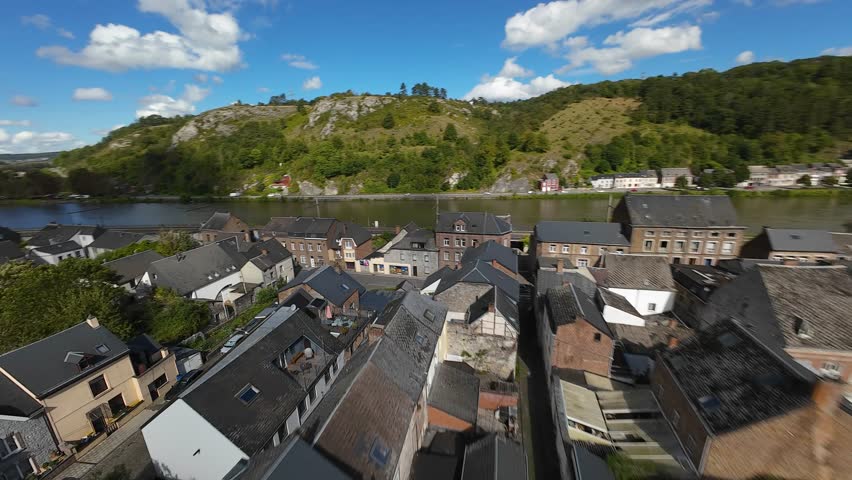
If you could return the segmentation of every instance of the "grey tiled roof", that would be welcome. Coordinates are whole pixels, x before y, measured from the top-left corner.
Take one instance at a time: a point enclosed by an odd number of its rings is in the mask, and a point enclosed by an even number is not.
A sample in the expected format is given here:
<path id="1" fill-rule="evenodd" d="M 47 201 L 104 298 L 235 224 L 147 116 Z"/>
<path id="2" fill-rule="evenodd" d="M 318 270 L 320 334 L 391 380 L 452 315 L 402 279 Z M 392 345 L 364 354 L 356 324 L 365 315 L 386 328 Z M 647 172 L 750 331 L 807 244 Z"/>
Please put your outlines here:
<path id="1" fill-rule="evenodd" d="M 731 227 L 738 226 L 736 212 L 728 196 L 668 195 L 642 195 L 628 194 L 620 200 L 626 207 L 629 217 L 630 224 L 634 226 L 671 227 Z"/>
<path id="2" fill-rule="evenodd" d="M 576 271 L 565 271 L 561 274 L 554 271 L 544 270 L 539 270 L 537 274 L 536 283 L 536 291 L 538 295 L 545 295 L 550 288 L 571 284 L 578 290 L 590 297 L 595 297 L 598 288 L 595 282 L 584 275 Z"/>
<path id="3" fill-rule="evenodd" d="M 630 242 L 621 234 L 621 225 L 617 223 L 591 222 L 547 221 L 536 223 L 534 234 L 539 242 L 554 242 L 580 244 L 610 245 L 629 246 Z"/>
<path id="4" fill-rule="evenodd" d="M 361 245 L 372 240 L 372 235 L 362 226 L 352 222 L 346 221 L 338 221 L 336 220 L 333 226 L 334 236 L 334 240 L 339 241 L 345 238 L 349 238 L 353 239 L 356 245 Z M 337 248 L 337 245 L 330 245 L 331 248 Z"/>
<path id="5" fill-rule="evenodd" d="M 626 298 L 605 288 L 599 288 L 598 293 L 599 297 L 604 304 L 638 317 L 642 316 Z"/>
<path id="6" fill-rule="evenodd" d="M 48 224 L 27 241 L 28 246 L 39 247 L 65 242 L 71 239 L 76 233 L 91 235 L 96 238 L 103 232 L 102 228 L 96 226 L 78 225 L 70 225 Z"/>
<path id="7" fill-rule="evenodd" d="M 253 245 L 245 252 L 245 256 L 255 265 L 262 270 L 265 271 L 275 266 L 288 258 L 292 257 L 292 253 L 287 249 L 277 240 L 270 239 L 265 241 L 259 242 Z"/>
<path id="8" fill-rule="evenodd" d="M 719 434 L 731 431 L 779 416 L 809 404 L 813 378 L 803 378 L 789 370 L 784 362 L 780 361 L 778 355 L 787 357 L 789 363 L 793 361 L 783 352 L 773 354 L 756 342 L 748 332 L 733 321 L 725 320 L 702 332 L 676 349 L 661 354 L 666 366 L 678 381 L 680 388 L 712 433 Z"/>
<path id="9" fill-rule="evenodd" d="M 527 480 L 527 460 L 523 448 L 515 442 L 497 434 L 489 434 L 482 439 L 467 446 L 462 469 L 462 480 Z"/>
<path id="10" fill-rule="evenodd" d="M 829 232 L 818 230 L 790 229 L 782 229 L 766 228 L 765 231 L 770 243 L 771 249 L 777 251 L 806 252 L 820 252 L 831 253 L 836 252 L 838 248 Z"/>
<path id="11" fill-rule="evenodd" d="M 447 274 L 453 270 L 451 267 L 445 266 L 436 271 L 430 275 L 426 277 L 426 278 L 423 284 L 424 287 L 429 286 L 433 284 L 437 281 L 441 279 Z"/>
<path id="12" fill-rule="evenodd" d="M 582 318 L 602 333 L 611 338 L 614 336 L 592 299 L 575 289 L 573 285 L 569 285 L 549 289 L 546 294 L 549 317 L 555 327 L 574 323 L 577 317 Z"/>
<path id="13" fill-rule="evenodd" d="M 10 240 L 0 240 L 0 264 L 5 263 L 5 262 L 23 257 L 25 253 L 18 245 L 18 244 Z"/>
<path id="14" fill-rule="evenodd" d="M 499 288 L 494 287 L 478 298 L 471 304 L 466 313 L 467 317 L 467 323 L 470 324 L 480 319 L 483 315 L 487 313 L 490 305 L 494 305 L 496 311 L 519 333 L 520 331 L 518 308 L 517 304 L 510 299 L 508 295 Z"/>
<path id="15" fill-rule="evenodd" d="M 72 327 L 18 349 L 6 353 L 0 356 L 0 367 L 16 380 L 39 398 L 43 398 L 93 372 L 128 353 L 129 349 L 123 342 L 103 326 L 92 328 L 86 321 Z M 77 363 L 66 362 L 66 356 L 70 353 L 79 353 L 89 358 L 92 366 L 81 370 Z M 102 352 L 96 348 L 100 345 L 104 345 L 108 348 Z"/>
<path id="16" fill-rule="evenodd" d="M 491 213 L 475 212 L 447 212 L 439 214 L 436 232 L 451 233 L 455 232 L 454 224 L 458 220 L 464 220 L 466 227 L 465 233 L 472 234 L 500 235 L 512 232 L 512 227 L 510 223 L 503 219 Z"/>
<path id="17" fill-rule="evenodd" d="M 34 250 L 48 254 L 53 255 L 69 252 L 82 249 L 82 246 L 75 241 L 71 240 L 64 242 L 53 244 L 37 247 Z"/>
<path id="18" fill-rule="evenodd" d="M 435 235 L 433 231 L 428 229 L 420 228 L 412 224 L 410 224 L 405 227 L 407 234 L 392 246 L 391 250 L 397 249 L 404 250 L 437 250 L 435 242 Z M 407 230 L 410 228 L 414 228 L 411 230 Z M 423 247 L 419 247 L 419 245 L 423 245 Z"/>
<path id="19" fill-rule="evenodd" d="M 246 263 L 245 257 L 227 240 L 207 245 L 156 261 L 149 266 L 148 271 L 151 275 L 151 281 L 155 286 L 173 289 L 180 295 L 185 295 L 240 270 Z"/>
<path id="20" fill-rule="evenodd" d="M 468 247 L 464 252 L 462 258 L 463 263 L 471 262 L 477 260 L 487 262 L 496 261 L 505 268 L 517 274 L 518 270 L 518 257 L 512 249 L 504 246 L 492 240 L 490 240 L 475 247 Z"/>
<path id="21" fill-rule="evenodd" d="M 21 241 L 21 236 L 16 232 L 6 227 L 0 226 L 0 241 L 10 241 L 17 244 Z"/>
<path id="22" fill-rule="evenodd" d="M 329 232 L 331 228 L 336 220 L 332 218 L 304 217 L 272 217 L 268 223 L 259 230 L 272 234 L 276 233 L 285 234 L 290 237 L 305 238 L 330 238 Z"/>
<path id="23" fill-rule="evenodd" d="M 127 232 L 111 230 L 107 230 L 89 245 L 90 248 L 95 248 L 113 250 L 118 249 L 137 242 L 141 241 L 146 235 L 138 233 Z"/>
<path id="24" fill-rule="evenodd" d="M 621 255 L 607 254 L 604 259 L 605 273 L 604 286 L 611 288 L 675 291 L 675 287 L 669 263 L 666 257 L 646 255 Z"/>
<path id="25" fill-rule="evenodd" d="M 494 267 L 490 263 L 479 261 L 475 261 L 468 263 L 462 264 L 461 268 L 447 271 L 442 277 L 435 294 L 439 294 L 444 291 L 459 283 L 464 283 L 487 284 L 498 287 L 511 297 L 513 300 L 518 301 L 520 294 L 520 285 L 517 280 L 509 276 L 502 271 Z"/>
<path id="26" fill-rule="evenodd" d="M 478 377 L 455 368 L 438 364 L 436 370 L 428 400 L 428 404 L 453 416 L 472 424 L 476 424 L 479 398 L 479 381 Z"/>
<path id="27" fill-rule="evenodd" d="M 125 284 L 136 278 L 142 277 L 152 263 L 165 257 L 153 250 L 148 250 L 104 263 L 104 266 L 115 272 L 120 277 L 119 284 Z"/>
<path id="28" fill-rule="evenodd" d="M 292 436 L 283 440 L 279 446 L 267 450 L 250 459 L 246 470 L 236 478 L 240 480 L 272 480 L 312 478 L 324 480 L 348 480 L 352 478 L 342 472 L 334 463 L 320 452 L 314 449 L 306 442 L 297 436 Z M 229 479 L 234 477 L 224 477 Z"/>
<path id="29" fill-rule="evenodd" d="M 42 405 L 25 392 L 17 385 L 6 377 L 4 374 L 0 373 L 0 416 L 25 417 L 29 417 L 42 408 Z"/>
<path id="30" fill-rule="evenodd" d="M 230 220 L 231 216 L 230 212 L 215 212 L 206 222 L 201 225 L 201 230 L 223 230 L 229 220 Z"/>
<path id="31" fill-rule="evenodd" d="M 303 270 L 289 283 L 282 288 L 285 290 L 300 285 L 308 285 L 320 294 L 327 300 L 334 305 L 339 307 L 356 292 L 362 294 L 367 290 L 361 284 L 344 271 L 336 271 L 334 267 L 328 265 L 311 270 Z"/>
<path id="32" fill-rule="evenodd" d="M 251 456 L 262 448 L 307 395 L 312 384 L 336 358 L 343 348 L 337 340 L 322 329 L 316 320 L 301 311 L 292 313 L 280 308 L 246 340 L 187 390 L 181 397 L 193 409 L 245 453 Z M 315 357 L 313 373 L 303 373 L 306 384 L 278 366 L 277 359 L 291 345 L 303 337 L 310 339 L 314 345 L 318 345 Z M 260 393 L 248 406 L 236 397 L 240 391 L 249 384 L 257 388 Z"/>

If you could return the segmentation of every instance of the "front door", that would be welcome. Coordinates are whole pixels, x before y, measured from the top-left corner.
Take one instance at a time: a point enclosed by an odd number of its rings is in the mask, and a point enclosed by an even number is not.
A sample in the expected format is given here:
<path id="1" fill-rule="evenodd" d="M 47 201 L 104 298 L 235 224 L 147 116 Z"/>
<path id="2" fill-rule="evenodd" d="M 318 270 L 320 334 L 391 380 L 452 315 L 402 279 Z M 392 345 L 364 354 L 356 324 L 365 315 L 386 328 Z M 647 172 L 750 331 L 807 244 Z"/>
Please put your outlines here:
<path id="1" fill-rule="evenodd" d="M 418 268 L 416 265 L 412 267 L 413 276 L 415 276 L 415 278 L 418 274 Z"/>

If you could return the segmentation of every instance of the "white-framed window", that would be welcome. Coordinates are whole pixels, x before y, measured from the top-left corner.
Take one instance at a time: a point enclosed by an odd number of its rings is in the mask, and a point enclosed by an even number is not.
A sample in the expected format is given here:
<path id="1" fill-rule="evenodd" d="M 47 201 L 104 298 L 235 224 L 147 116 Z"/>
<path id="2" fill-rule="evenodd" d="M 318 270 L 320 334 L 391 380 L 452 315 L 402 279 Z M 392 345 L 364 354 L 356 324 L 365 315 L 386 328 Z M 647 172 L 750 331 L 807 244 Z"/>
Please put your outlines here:
<path id="1" fill-rule="evenodd" d="M 652 251 L 654 246 L 654 241 L 652 240 L 645 240 L 643 246 L 643 251 L 648 252 Z"/>
<path id="2" fill-rule="evenodd" d="M 685 247 L 686 241 L 682 240 L 676 240 L 674 244 L 674 252 L 683 252 Z"/>
<path id="3" fill-rule="evenodd" d="M 405 261 L 405 252 L 400 252 L 400 261 Z"/>
<path id="4" fill-rule="evenodd" d="M 459 247 L 461 246 L 461 242 L 459 238 L 455 238 L 455 247 Z"/>
<path id="5" fill-rule="evenodd" d="M 677 238 L 678 237 L 685 237 L 687 236 L 687 232 L 683 231 L 680 231 L 676 233 Z"/>
<path id="6" fill-rule="evenodd" d="M 692 233 L 692 236 L 696 238 L 703 238 L 704 236 L 704 232 L 702 231 L 696 231 Z"/>
<path id="7" fill-rule="evenodd" d="M 562 249 L 561 250 L 563 254 L 567 254 L 570 253 L 570 245 L 562 245 Z"/>
<path id="8" fill-rule="evenodd" d="M 665 230 L 661 232 L 661 236 L 664 237 L 670 237 L 671 235 L 671 231 L 667 231 Z"/>
<path id="9" fill-rule="evenodd" d="M 345 248 L 349 249 L 353 248 L 353 242 L 350 240 L 345 240 L 344 244 L 345 246 Z"/>
<path id="10" fill-rule="evenodd" d="M 656 303 L 649 303 L 648 306 L 648 310 L 651 311 L 656 311 L 656 307 L 657 307 Z"/>
<path id="11" fill-rule="evenodd" d="M 443 246 L 448 247 L 450 246 L 450 239 L 446 237 L 444 237 L 443 240 Z"/>
<path id="12" fill-rule="evenodd" d="M 306 257 L 305 255 L 301 255 L 300 258 L 300 262 L 301 264 L 305 264 L 306 262 Z"/>
<path id="13" fill-rule="evenodd" d="M 722 253 L 725 254 L 733 254 L 735 243 L 736 242 L 726 241 L 722 243 Z"/>
<path id="14" fill-rule="evenodd" d="M 625 254 L 624 253 L 624 249 L 619 248 L 619 249 L 616 250 L 616 254 L 619 255 Z"/>
<path id="15" fill-rule="evenodd" d="M 551 253 L 555 253 L 556 251 L 556 245 L 554 244 L 550 244 L 549 247 L 549 252 Z"/>
<path id="16" fill-rule="evenodd" d="M 105 376 L 102 374 L 97 377 L 89 381 L 89 386 L 93 397 L 97 397 L 106 391 L 110 389 Z"/>
<path id="17" fill-rule="evenodd" d="M 354 259 L 355 257 L 354 253 L 352 252 L 345 252 L 345 258 L 348 259 Z"/>
<path id="18" fill-rule="evenodd" d="M 445 261 L 449 261 L 449 252 L 444 251 L 443 254 L 443 260 Z"/>
<path id="19" fill-rule="evenodd" d="M 466 240 L 467 239 L 463 238 L 461 240 L 461 247 L 466 247 Z"/>
<path id="20" fill-rule="evenodd" d="M 291 251 L 295 251 L 296 250 L 296 246 L 295 242 L 291 242 L 291 247 Z"/>
<path id="21" fill-rule="evenodd" d="M 824 362 L 822 366 L 822 369 L 827 371 L 834 372 L 839 372 L 840 368 L 839 364 L 832 362 Z"/>
<path id="22" fill-rule="evenodd" d="M 427 254 L 424 254 L 424 263 L 430 263 L 429 256 L 428 252 Z"/>
<path id="23" fill-rule="evenodd" d="M 307 251 L 311 252 L 313 251 L 313 247 L 311 243 L 307 244 Z"/>
<path id="24" fill-rule="evenodd" d="M 715 254 L 717 245 L 718 242 L 714 241 L 707 241 L 705 244 L 705 252 L 708 254 Z"/>
<path id="25" fill-rule="evenodd" d="M 455 261 L 458 262 L 459 262 L 461 258 L 461 254 L 459 252 L 455 252 L 454 257 Z"/>
<path id="26" fill-rule="evenodd" d="M 669 241 L 667 240 L 660 240 L 659 245 L 659 251 L 662 252 L 667 252 L 668 250 L 669 245 Z"/>
<path id="27" fill-rule="evenodd" d="M 300 251 L 304 251 L 305 250 L 305 246 L 304 243 L 300 243 L 299 245 L 299 249 Z"/>
<path id="28" fill-rule="evenodd" d="M 586 246 L 581 246 L 580 249 L 580 254 L 588 254 L 588 247 Z"/>
<path id="29" fill-rule="evenodd" d="M 701 241 L 691 241 L 690 244 L 690 253 L 699 253 L 701 248 Z"/>
<path id="30" fill-rule="evenodd" d="M 0 459 L 4 459 L 22 450 L 23 445 L 18 434 L 16 433 L 11 433 L 4 438 L 0 438 Z"/>
<path id="31" fill-rule="evenodd" d="M 652 230 L 646 230 L 644 234 L 647 237 L 654 237 L 656 234 L 656 232 Z"/>
<path id="32" fill-rule="evenodd" d="M 577 266 L 582 267 L 587 267 L 588 265 L 588 260 L 586 259 L 578 259 L 577 262 Z"/>

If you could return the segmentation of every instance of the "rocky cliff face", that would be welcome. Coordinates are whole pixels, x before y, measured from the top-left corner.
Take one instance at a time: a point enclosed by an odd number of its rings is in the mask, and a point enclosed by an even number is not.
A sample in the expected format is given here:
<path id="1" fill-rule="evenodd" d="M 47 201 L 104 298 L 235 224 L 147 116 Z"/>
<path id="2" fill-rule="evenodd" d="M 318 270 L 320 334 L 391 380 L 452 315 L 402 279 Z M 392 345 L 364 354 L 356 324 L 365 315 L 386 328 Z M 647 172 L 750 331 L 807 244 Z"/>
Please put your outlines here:
<path id="1" fill-rule="evenodd" d="M 319 124 L 324 114 L 329 113 L 328 118 L 320 133 L 323 138 L 333 133 L 336 123 L 341 117 L 353 121 L 357 120 L 361 116 L 368 114 L 396 100 L 390 97 L 368 96 L 352 96 L 354 97 L 336 98 L 325 98 L 317 102 L 313 107 L 309 115 L 307 127 L 314 127 Z"/>
<path id="2" fill-rule="evenodd" d="M 191 140 L 204 132 L 211 132 L 218 135 L 227 136 L 237 130 L 233 122 L 248 117 L 260 120 L 268 120 L 287 117 L 297 111 L 295 106 L 264 106 L 232 105 L 202 113 L 191 120 L 174 134 L 172 138 L 172 146 Z"/>

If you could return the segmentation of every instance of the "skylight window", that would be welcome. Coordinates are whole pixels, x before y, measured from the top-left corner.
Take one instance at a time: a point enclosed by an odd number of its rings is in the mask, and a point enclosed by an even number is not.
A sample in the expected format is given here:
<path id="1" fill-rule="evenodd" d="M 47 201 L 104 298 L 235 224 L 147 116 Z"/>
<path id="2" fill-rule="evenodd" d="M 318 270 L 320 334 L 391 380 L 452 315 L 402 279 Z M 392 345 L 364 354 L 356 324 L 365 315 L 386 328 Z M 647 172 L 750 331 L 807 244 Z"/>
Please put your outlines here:
<path id="1" fill-rule="evenodd" d="M 425 317 L 428 321 L 433 322 L 435 318 L 435 317 L 434 313 L 430 310 L 426 310 L 424 314 Z"/>
<path id="2" fill-rule="evenodd" d="M 390 448 L 386 446 L 382 440 L 378 438 L 374 441 L 370 453 L 370 459 L 374 462 L 381 467 L 384 467 L 387 463 L 390 457 Z"/>
<path id="3" fill-rule="evenodd" d="M 101 354 L 106 354 L 111 350 L 108 346 L 104 344 L 100 344 L 95 347 L 97 351 Z"/>
<path id="4" fill-rule="evenodd" d="M 341 284 L 341 288 L 344 290 L 349 290 L 350 288 L 349 286 L 345 284 Z"/>
<path id="5" fill-rule="evenodd" d="M 699 404 L 704 411 L 711 412 L 720 408 L 721 404 L 720 400 L 714 395 L 708 395 L 702 397 L 698 399 Z"/>
<path id="6" fill-rule="evenodd" d="M 736 334 L 730 332 L 726 332 L 718 336 L 718 340 L 720 344 L 724 347 L 729 348 L 736 345 L 742 341 Z"/>
<path id="7" fill-rule="evenodd" d="M 261 393 L 257 388 L 250 384 L 243 388 L 237 396 L 237 398 L 245 404 L 248 405 Z"/>
<path id="8" fill-rule="evenodd" d="M 417 333 L 415 337 L 415 341 L 421 346 L 425 346 L 427 341 L 426 336 L 422 334 L 418 333 Z"/>

